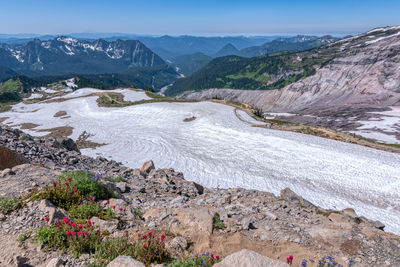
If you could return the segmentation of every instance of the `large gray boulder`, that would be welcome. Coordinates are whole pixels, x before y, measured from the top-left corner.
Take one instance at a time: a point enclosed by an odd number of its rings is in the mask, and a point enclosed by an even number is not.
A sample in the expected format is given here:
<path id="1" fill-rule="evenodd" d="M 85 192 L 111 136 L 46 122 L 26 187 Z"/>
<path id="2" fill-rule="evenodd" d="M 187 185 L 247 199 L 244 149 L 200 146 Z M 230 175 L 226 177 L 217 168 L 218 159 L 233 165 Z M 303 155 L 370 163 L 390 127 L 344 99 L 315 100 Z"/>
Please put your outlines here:
<path id="1" fill-rule="evenodd" d="M 107 267 L 144 267 L 146 266 L 142 263 L 133 259 L 132 257 L 128 256 L 119 256 L 107 265 Z"/>
<path id="2" fill-rule="evenodd" d="M 225 258 L 220 262 L 212 266 L 215 267 L 234 267 L 232 266 L 239 267 L 289 267 L 289 265 L 285 263 L 274 260 L 262 255 L 250 250 L 244 249 L 240 251 L 230 255 Z"/>

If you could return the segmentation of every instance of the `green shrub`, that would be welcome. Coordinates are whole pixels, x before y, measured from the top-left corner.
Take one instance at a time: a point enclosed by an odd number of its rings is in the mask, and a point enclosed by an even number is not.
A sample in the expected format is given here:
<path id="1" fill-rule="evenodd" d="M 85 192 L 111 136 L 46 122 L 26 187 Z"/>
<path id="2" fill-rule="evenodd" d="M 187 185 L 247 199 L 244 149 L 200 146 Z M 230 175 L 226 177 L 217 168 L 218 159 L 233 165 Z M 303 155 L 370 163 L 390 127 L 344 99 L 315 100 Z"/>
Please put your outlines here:
<path id="1" fill-rule="evenodd" d="M 169 267 L 209 267 L 221 261 L 220 257 L 219 256 L 215 256 L 212 254 L 208 254 L 208 256 L 204 254 L 204 255 L 205 256 L 186 259 L 178 259 L 174 260 L 168 264 L 166 265 Z"/>
<path id="2" fill-rule="evenodd" d="M 81 205 L 72 207 L 69 211 L 72 217 L 76 219 L 86 219 L 84 220 L 90 219 L 90 218 L 95 216 L 100 218 L 103 219 L 109 220 L 110 219 L 115 218 L 115 214 L 112 210 L 108 208 L 105 210 L 99 205 L 97 203 L 89 201 Z"/>
<path id="3" fill-rule="evenodd" d="M 146 265 L 150 265 L 152 263 L 164 263 L 170 261 L 171 257 L 168 251 L 165 247 L 164 239 L 165 237 L 163 234 L 160 238 L 156 238 L 150 231 L 148 234 L 139 235 L 139 239 L 137 241 L 135 245 L 135 258 L 142 262 Z"/>
<path id="4" fill-rule="evenodd" d="M 130 243 L 127 237 L 121 238 L 108 238 L 96 246 L 96 251 L 94 255 L 95 260 L 91 267 L 101 267 L 106 266 L 110 262 L 119 256 L 124 255 L 128 256 L 135 257 L 135 245 Z"/>
<path id="5" fill-rule="evenodd" d="M 17 239 L 17 240 L 21 246 L 27 239 L 29 239 L 32 233 L 31 231 L 26 231 L 28 232 L 25 232 L 19 235 Z"/>
<path id="6" fill-rule="evenodd" d="M 95 228 L 90 221 L 84 224 L 80 224 L 74 223 L 67 218 L 64 218 L 64 221 L 60 222 L 56 222 L 56 224 L 51 226 L 42 227 L 37 229 L 35 235 L 35 240 L 41 244 L 47 245 L 49 248 L 53 248 L 62 250 L 69 249 L 78 257 L 81 253 L 95 253 L 95 247 L 100 243 L 102 238 L 101 234 Z"/>
<path id="7" fill-rule="evenodd" d="M 80 170 L 72 172 L 67 172 L 60 175 L 60 179 L 65 182 L 68 181 L 68 178 L 71 178 L 71 187 L 78 189 L 83 195 L 87 197 L 91 196 L 97 199 L 107 199 L 112 197 L 112 193 L 103 186 L 98 180 L 99 178 L 94 176 L 92 173 Z"/>
<path id="8" fill-rule="evenodd" d="M 221 220 L 219 216 L 220 215 L 214 215 L 213 220 L 213 228 L 216 229 L 224 229 L 225 227 L 225 225 Z"/>
<path id="9" fill-rule="evenodd" d="M 73 206 L 81 204 L 85 200 L 85 196 L 81 192 L 75 188 L 71 187 L 69 182 L 62 183 L 60 179 L 57 183 L 53 181 L 53 186 L 47 186 L 39 191 L 38 192 L 34 192 L 30 198 L 30 200 L 38 200 L 47 199 L 55 205 L 66 210 L 70 210 Z"/>
<path id="10" fill-rule="evenodd" d="M 0 213 L 5 214 L 7 214 L 15 210 L 20 206 L 19 201 L 17 198 L 9 196 L 0 196 Z"/>
<path id="11" fill-rule="evenodd" d="M 143 218 L 144 213 L 141 208 L 142 207 L 137 206 L 139 207 L 135 207 L 134 209 L 135 213 L 139 218 Z"/>
<path id="12" fill-rule="evenodd" d="M 106 177 L 102 178 L 103 180 L 111 182 L 126 182 L 126 179 L 122 178 L 123 177 L 119 176 L 115 178 Z"/>

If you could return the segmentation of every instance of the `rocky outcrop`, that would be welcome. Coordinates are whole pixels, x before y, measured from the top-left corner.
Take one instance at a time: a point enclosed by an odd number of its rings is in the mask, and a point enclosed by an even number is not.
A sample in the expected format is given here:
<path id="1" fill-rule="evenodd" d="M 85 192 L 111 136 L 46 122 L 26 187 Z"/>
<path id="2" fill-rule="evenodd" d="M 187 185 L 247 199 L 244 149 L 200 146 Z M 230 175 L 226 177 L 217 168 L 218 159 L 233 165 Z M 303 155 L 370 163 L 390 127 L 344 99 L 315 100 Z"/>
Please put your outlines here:
<path id="1" fill-rule="evenodd" d="M 135 260 L 129 256 L 119 256 L 107 265 L 107 267 L 144 267 L 146 266 L 142 263 Z"/>
<path id="2" fill-rule="evenodd" d="M 261 255 L 251 250 L 244 249 L 236 253 L 230 255 L 223 259 L 223 261 L 214 265 L 216 267 L 230 267 L 234 266 L 247 267 L 289 267 L 289 265 L 282 262 L 277 261 Z"/>

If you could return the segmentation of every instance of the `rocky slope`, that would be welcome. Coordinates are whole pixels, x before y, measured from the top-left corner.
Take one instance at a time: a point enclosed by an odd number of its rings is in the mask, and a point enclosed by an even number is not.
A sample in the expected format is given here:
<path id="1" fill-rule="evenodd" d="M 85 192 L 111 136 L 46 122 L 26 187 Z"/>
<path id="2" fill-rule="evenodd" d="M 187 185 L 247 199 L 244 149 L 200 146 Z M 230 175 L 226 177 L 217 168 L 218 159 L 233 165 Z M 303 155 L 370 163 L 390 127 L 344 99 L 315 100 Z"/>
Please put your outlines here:
<path id="1" fill-rule="evenodd" d="M 18 154 L 19 159 L 27 163 L 3 170 L 0 174 L 0 195 L 14 194 L 20 196 L 48 184 L 63 171 L 76 169 L 89 170 L 99 176 L 123 177 L 125 182 L 104 181 L 105 186 L 112 189 L 120 198 L 109 199 L 111 205 L 116 205 L 116 219 L 105 221 L 94 218 L 101 229 L 107 229 L 114 237 L 127 233 L 133 238 L 141 231 L 167 232 L 166 247 L 177 257 L 188 257 L 211 251 L 217 255 L 225 256 L 245 248 L 284 262 L 289 255 L 294 255 L 293 266 L 300 266 L 302 259 L 312 259 L 317 261 L 320 256 L 334 255 L 339 263 L 347 264 L 349 257 L 355 260 L 357 266 L 400 266 L 400 237 L 383 231 L 384 225 L 359 216 L 351 209 L 340 211 L 325 210 L 317 207 L 288 189 L 282 190 L 279 197 L 269 193 L 254 190 L 205 188 L 198 184 L 184 180 L 183 174 L 171 169 L 155 169 L 153 162 L 146 162 L 141 169 L 128 169 L 115 162 L 100 158 L 93 159 L 80 154 L 74 141 L 37 138 L 33 138 L 19 131 L 0 128 L 0 146 Z M 6 215 L 1 215 L 0 234 L 0 266 L 9 266 L 26 263 L 34 266 L 60 266 L 47 264 L 59 262 L 68 266 L 83 266 L 92 260 L 86 253 L 76 259 L 67 253 L 63 255 L 59 251 L 49 250 L 28 240 L 21 242 L 17 240 L 21 235 L 46 224 L 44 217 L 49 216 L 51 221 L 56 220 L 55 214 L 65 214 L 65 212 L 43 200 L 30 202 L 22 208 Z M 226 259 L 226 266 L 242 257 L 236 255 Z M 255 254 L 245 252 L 247 258 L 261 259 Z M 139 207 L 144 212 L 140 219 L 134 210 Z M 110 205 L 105 201 L 99 201 L 102 206 Z"/>
<path id="2" fill-rule="evenodd" d="M 374 30 L 358 36 L 345 39 L 313 51 L 317 53 L 323 50 L 334 48 L 339 55 L 324 66 L 316 70 L 315 74 L 277 90 L 257 91 L 251 91 L 220 89 L 214 89 L 197 93 L 185 94 L 189 98 L 201 98 L 222 97 L 241 101 L 261 107 L 267 111 L 288 112 L 293 111 L 316 110 L 350 105 L 355 106 L 363 105 L 377 107 L 400 105 L 400 77 L 398 71 L 400 67 L 400 27 L 393 27 Z"/>

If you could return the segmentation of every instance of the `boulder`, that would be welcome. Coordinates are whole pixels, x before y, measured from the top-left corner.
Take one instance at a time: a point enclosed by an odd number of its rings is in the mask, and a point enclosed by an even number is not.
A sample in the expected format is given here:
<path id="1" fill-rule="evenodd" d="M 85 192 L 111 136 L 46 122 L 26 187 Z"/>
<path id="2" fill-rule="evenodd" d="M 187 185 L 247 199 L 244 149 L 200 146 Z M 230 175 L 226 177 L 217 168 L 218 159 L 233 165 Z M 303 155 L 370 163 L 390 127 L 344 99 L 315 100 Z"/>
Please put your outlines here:
<path id="1" fill-rule="evenodd" d="M 302 206 L 309 207 L 315 207 L 312 203 L 306 200 L 302 197 L 298 195 L 289 188 L 286 188 L 280 191 L 280 197 L 285 200 L 289 202 L 297 204 Z"/>
<path id="2" fill-rule="evenodd" d="M 212 266 L 215 267 L 234 267 L 232 266 L 239 267 L 289 267 L 289 265 L 285 263 L 274 260 L 262 255 L 250 250 L 244 249 L 240 251 L 230 255 L 225 258 L 220 262 Z"/>
<path id="3" fill-rule="evenodd" d="M 47 264 L 46 267 L 59 267 L 63 265 L 64 265 L 64 263 L 62 259 L 60 258 L 55 258 L 51 259 Z"/>
<path id="4" fill-rule="evenodd" d="M 169 249 L 173 249 L 181 251 L 187 250 L 186 249 L 188 245 L 188 244 L 185 238 L 181 236 L 177 236 L 179 237 L 176 237 L 167 244 L 167 248 Z"/>
<path id="5" fill-rule="evenodd" d="M 147 174 L 151 172 L 150 171 L 155 169 L 155 168 L 154 164 L 152 160 L 145 162 L 142 167 L 141 170 L 142 172 Z"/>
<path id="6" fill-rule="evenodd" d="M 69 151 L 73 151 L 80 152 L 76 143 L 70 138 L 59 138 L 61 139 L 57 139 L 57 141 L 61 146 Z"/>
<path id="7" fill-rule="evenodd" d="M 28 258 L 23 256 L 17 255 L 16 254 L 13 258 L 13 260 L 17 267 L 21 267 L 25 265 L 29 260 Z"/>
<path id="8" fill-rule="evenodd" d="M 44 212 L 48 212 L 49 216 L 49 224 L 53 224 L 57 221 L 62 221 L 64 217 L 70 217 L 69 213 L 62 209 L 57 207 L 52 203 L 50 201 L 43 199 L 45 200 L 41 200 L 38 207 L 39 209 L 40 210 Z"/>
<path id="9" fill-rule="evenodd" d="M 144 267 L 146 266 L 142 263 L 133 259 L 132 257 L 128 256 L 119 256 L 107 265 L 107 267 Z"/>
<path id="10" fill-rule="evenodd" d="M 94 225 L 99 227 L 100 229 L 100 231 L 107 231 L 110 233 L 112 233 L 116 231 L 118 227 L 118 221 L 117 219 L 107 220 L 103 220 L 97 217 L 93 217 L 90 219 L 94 224 Z"/>
<path id="11" fill-rule="evenodd" d="M 383 231 L 384 230 L 385 226 L 382 222 L 378 221 L 370 221 L 374 227 L 378 229 Z"/>
<path id="12" fill-rule="evenodd" d="M 116 187 L 123 193 L 127 192 L 126 191 L 126 182 L 118 182 L 117 184 L 116 182 Z"/>

